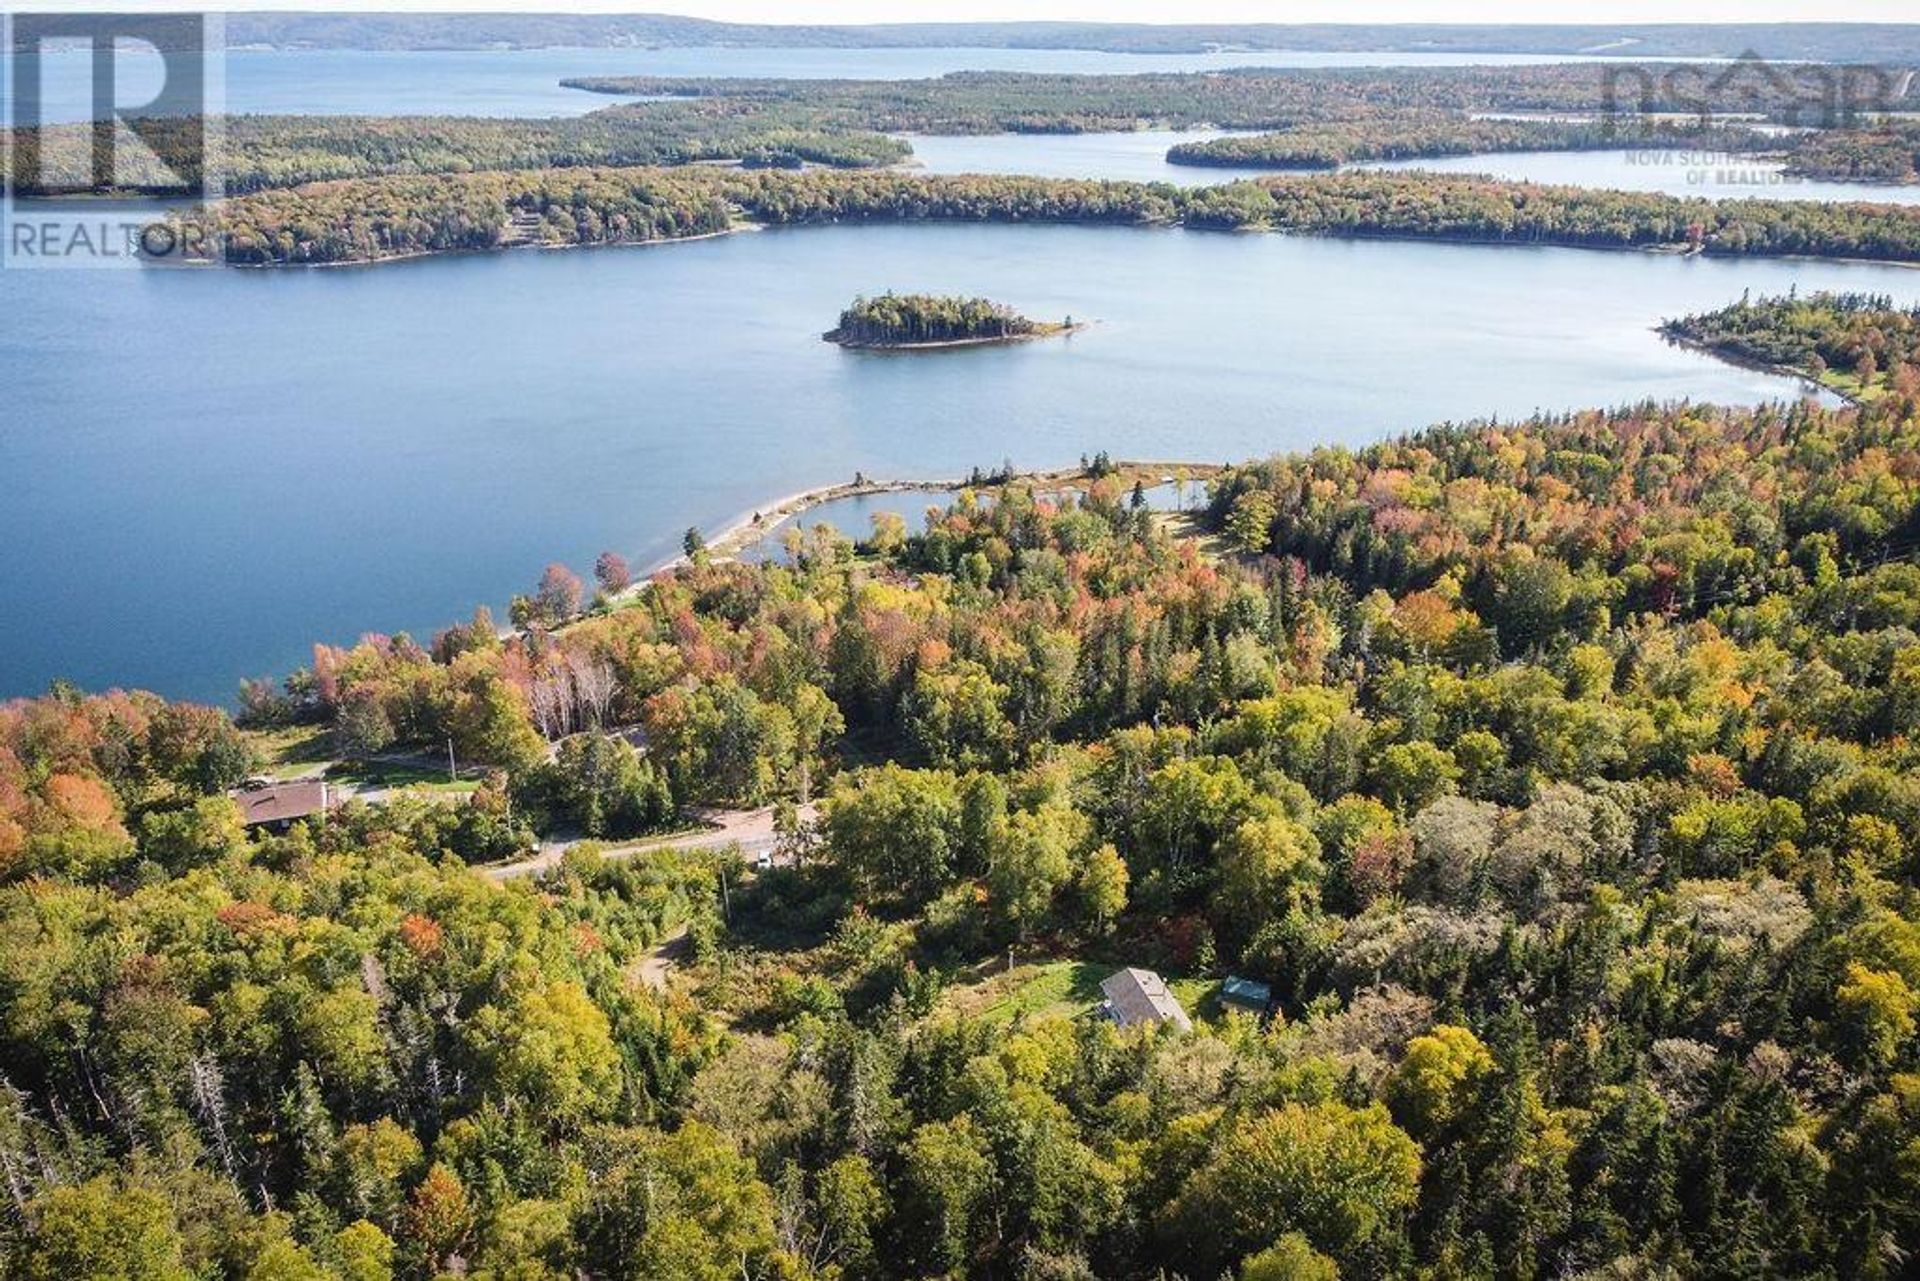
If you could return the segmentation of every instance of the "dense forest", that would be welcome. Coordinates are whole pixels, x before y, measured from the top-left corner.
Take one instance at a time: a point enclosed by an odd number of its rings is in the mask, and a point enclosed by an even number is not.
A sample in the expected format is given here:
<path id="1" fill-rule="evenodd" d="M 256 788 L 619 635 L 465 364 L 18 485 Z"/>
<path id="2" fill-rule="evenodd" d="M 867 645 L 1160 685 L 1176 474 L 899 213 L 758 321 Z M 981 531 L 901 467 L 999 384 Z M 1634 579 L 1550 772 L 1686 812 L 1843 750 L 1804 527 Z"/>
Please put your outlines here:
<path id="1" fill-rule="evenodd" d="M 600 166 L 678 165 L 725 160 L 760 167 L 797 167 L 808 163 L 839 167 L 887 166 L 911 156 L 907 143 L 857 128 L 795 128 L 772 113 L 715 100 L 651 103 L 647 111 L 599 111 L 582 117 L 526 120 L 479 117 L 236 116 L 224 121 L 217 171 L 227 194 L 237 195 L 334 179 Z M 36 131 L 30 137 L 56 172 L 73 172 L 91 145 L 91 132 L 85 125 L 62 125 Z M 197 136 L 179 127 L 148 139 L 156 158 L 178 172 L 195 173 Z M 130 188 L 142 185 L 144 154 L 135 154 L 119 177 Z"/>
<path id="2" fill-rule="evenodd" d="M 1249 68 L 1218 72 L 1103 75 L 966 71 L 929 79 L 880 81 L 621 76 L 569 78 L 563 84 L 606 94 L 713 99 L 777 110 L 794 123 L 923 133 L 1072 132 L 1161 126 L 1269 129 L 1364 119 L 1380 112 L 1420 109 L 1456 112 L 1595 112 L 1616 109 L 1624 125 L 1640 113 L 1764 113 L 1809 126 L 1836 127 L 1863 113 L 1905 109 L 1920 99 L 1920 91 L 1897 72 L 1870 67 L 1710 68 L 1692 64 L 1627 63 L 1602 67 L 1565 63 L 1547 65 L 1296 69 Z M 658 109 L 656 102 L 637 102 L 621 110 L 643 113 Z"/>
<path id="3" fill-rule="evenodd" d="M 1647 127 L 1609 122 L 1545 119 L 1486 118 L 1416 111 L 1385 113 L 1343 121 L 1309 124 L 1282 131 L 1251 135 L 1234 135 L 1175 145 L 1166 154 L 1172 164 L 1213 167 L 1330 169 L 1356 162 L 1539 150 L 1581 150 L 1672 147 L 1725 152 L 1754 151 L 1777 145 L 1776 141 L 1746 128 L 1665 123 Z"/>
<path id="4" fill-rule="evenodd" d="M 1823 130 L 1796 136 L 1788 153 L 1789 170 L 1805 176 L 1840 180 L 1909 183 L 1920 181 L 1920 123 L 1884 122 L 1868 128 Z"/>
<path id="5" fill-rule="evenodd" d="M 1233 468 L 1212 483 L 1200 541 L 1106 476 L 1061 497 L 1012 482 L 853 544 L 824 527 L 799 540 L 791 565 L 690 561 L 579 617 L 580 584 L 556 566 L 508 639 L 483 615 L 432 642 L 373 636 L 245 699 L 245 734 L 218 711 L 66 688 L 0 708 L 0 1271 L 24 1278 L 1080 1277 L 1902 1276 L 1920 1242 L 1920 844 L 1920 409 L 1894 395 L 1863 409 L 1666 407 L 1434 430 L 1357 452 L 1330 449 Z M 348 755 L 445 741 L 496 772 L 465 799 L 358 803 L 279 835 L 246 830 L 228 796 L 273 726 L 331 737 Z M 781 856 L 757 872 L 723 851 L 616 853 L 589 842 L 526 878 L 477 874 L 550 834 L 645 831 L 683 805 L 780 805 Z M 1197 1025 L 1121 1028 L 1093 1015 L 1090 983 L 1125 964 L 1164 972 Z M 1272 985 L 1270 1022 L 1213 1005 L 1226 972 Z M 652 949 L 686 929 L 678 977 L 649 979 Z"/>
<path id="6" fill-rule="evenodd" d="M 1898 106 L 1899 79 L 1860 85 L 1739 76 L 1723 86 L 1693 65 L 1557 66 L 1250 70 L 1200 74 L 1096 75 L 961 73 L 918 81 L 588 78 L 570 84 L 647 98 L 573 118 L 526 120 L 452 117 L 235 116 L 223 121 L 217 167 L 227 193 L 238 194 L 334 179 L 508 170 L 735 161 L 757 167 L 879 167 L 908 159 L 911 145 L 890 133 L 1074 132 L 1205 125 L 1272 132 L 1275 138 L 1222 140 L 1174 151 L 1177 162 L 1325 167 L 1348 160 L 1560 147 L 1688 146 L 1719 151 L 1787 150 L 1798 172 L 1896 179 L 1911 131 L 1832 118 L 1820 103 L 1836 100 L 1839 111 Z M 1801 124 L 1860 125 L 1781 141 L 1737 123 L 1700 120 L 1709 111 L 1766 112 Z M 62 125 L 23 135 L 13 145 L 37 148 L 53 159 L 85 160 L 92 136 L 83 125 Z M 197 133 L 149 139 L 175 171 L 193 168 Z M 1572 112 L 1585 120 L 1487 119 L 1485 113 Z M 137 168 L 121 176 L 130 187 L 142 183 Z M 1676 112 L 1688 120 L 1641 115 L 1649 111 Z"/>
<path id="7" fill-rule="evenodd" d="M 841 313 L 835 328 L 824 336 L 830 341 L 852 346 L 902 346 L 924 344 L 995 341 L 1031 336 L 1044 331 L 1042 326 L 1005 305 L 985 298 L 912 294 L 904 295 L 889 293 L 875 297 L 861 297 Z"/>
<path id="8" fill-rule="evenodd" d="M 1413 173 L 1360 173 L 1272 178 L 1207 188 L 1019 177 L 928 177 L 891 173 L 819 171 L 799 174 L 693 167 L 676 169 L 584 169 L 345 181 L 226 200 L 205 216 L 183 218 L 183 238 L 199 253 L 245 264 L 369 261 L 417 253 L 491 249 L 518 244 L 593 244 L 649 241 L 723 231 L 737 218 L 768 224 L 868 221 L 1087 222 L 1617 248 L 1677 247 L 1716 255 L 1808 255 L 1920 262 L 1920 210 L 1892 206 L 1749 200 L 1725 202 Z"/>
<path id="9" fill-rule="evenodd" d="M 1920 309 L 1899 309 L 1885 296 L 1819 293 L 1803 297 L 1793 295 L 1755 300 L 1749 298 L 1717 311 L 1667 321 L 1661 332 L 1676 341 L 1704 348 L 1734 361 L 1789 369 L 1854 398 L 1871 399 L 1888 393 L 1910 397 L 1920 392 Z"/>

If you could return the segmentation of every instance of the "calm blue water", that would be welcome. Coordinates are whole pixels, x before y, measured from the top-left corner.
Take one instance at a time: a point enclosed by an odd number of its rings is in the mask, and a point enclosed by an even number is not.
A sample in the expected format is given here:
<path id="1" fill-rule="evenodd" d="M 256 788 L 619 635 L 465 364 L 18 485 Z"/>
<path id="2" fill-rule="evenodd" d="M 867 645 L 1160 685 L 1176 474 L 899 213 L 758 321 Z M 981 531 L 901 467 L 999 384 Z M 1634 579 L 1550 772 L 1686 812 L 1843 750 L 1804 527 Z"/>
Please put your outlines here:
<path id="1" fill-rule="evenodd" d="M 1514 180 L 1694 196 L 1920 204 L 1920 186 L 1801 180 L 1785 175 L 1779 163 L 1740 157 L 1666 150 L 1533 152 L 1371 163 L 1356 168 L 1486 174 Z M 1166 163 L 1166 151 L 1176 144 L 1225 136 L 1222 131 L 1142 131 L 1069 135 L 909 136 L 918 169 L 933 173 L 1007 173 L 1060 178 L 1104 178 L 1201 186 L 1282 171 L 1185 166 Z"/>
<path id="2" fill-rule="evenodd" d="M 226 109 L 235 113 L 351 114 L 449 114 L 507 116 L 577 115 L 621 100 L 559 87 L 563 77 L 607 75 L 913 79 L 969 70 L 1120 74 L 1215 70 L 1246 66 L 1305 67 L 1362 66 L 1513 65 L 1603 60 L 1529 55 L 1454 55 L 1411 53 L 1321 53 L 1277 51 L 1171 55 L 973 48 L 875 49 L 684 48 L 654 49 L 555 49 L 516 51 L 321 51 L 229 50 L 221 69 Z M 88 54 L 67 49 L 46 54 L 42 78 L 48 89 L 46 120 L 83 120 L 91 115 Z M 118 56 L 122 102 L 140 102 L 151 96 L 161 77 L 157 55 L 128 48 Z"/>
<path id="3" fill-rule="evenodd" d="M 680 245 L 440 259 L 326 272 L 0 272 L 0 378 L 8 403 L 0 455 L 9 500 L 0 509 L 0 696 L 37 691 L 53 676 L 224 700 L 241 676 L 280 672 L 306 661 L 311 641 L 351 641 L 363 630 L 427 632 L 530 586 L 550 559 L 585 569 L 603 548 L 645 565 L 672 553 L 688 525 L 711 527 L 774 496 L 853 475 L 945 478 L 979 465 L 1061 466 L 1102 448 L 1117 456 L 1233 460 L 1330 441 L 1361 442 L 1442 419 L 1688 396 L 1744 403 L 1794 393 L 1791 384 L 1665 346 L 1649 329 L 1658 319 L 1788 287 L 1870 290 L 1914 302 L 1920 276 L 1897 268 L 1079 227 L 865 226 L 764 232 Z M 847 353 L 817 336 L 854 294 L 890 288 L 989 294 L 1033 314 L 1097 318 L 1093 329 L 1055 341 L 909 357 Z"/>
<path id="4" fill-rule="evenodd" d="M 771 560 L 789 564 L 786 540 L 791 531 L 811 531 L 823 523 L 856 542 L 872 537 L 875 518 L 884 513 L 901 517 L 909 534 L 924 531 L 929 510 L 945 510 L 961 496 L 960 489 L 918 489 L 854 495 L 825 502 L 768 528 L 764 536 L 741 552 L 741 559 L 754 562 Z M 1144 504 L 1153 511 L 1171 511 L 1195 508 L 1205 502 L 1206 493 L 1204 482 L 1190 480 L 1183 489 L 1169 483 L 1143 487 Z M 1077 496 L 1054 491 L 1041 491 L 1041 497 L 1059 502 L 1077 501 Z M 989 506 L 994 500 L 991 491 L 977 494 L 976 501 Z"/>
<path id="5" fill-rule="evenodd" d="M 901 516 L 910 534 L 925 528 L 925 514 L 929 508 L 946 508 L 959 497 L 959 490 L 910 490 L 848 496 L 820 504 L 770 528 L 762 538 L 742 552 L 742 560 L 788 562 L 785 541 L 790 531 L 810 531 L 823 523 L 849 538 L 858 541 L 871 537 L 875 517 L 884 513 Z"/>
<path id="6" fill-rule="evenodd" d="M 1780 164 L 1741 156 L 1673 150 L 1634 150 L 1589 152 L 1529 152 L 1373 163 L 1359 167 L 1386 170 L 1416 169 L 1447 173 L 1489 174 L 1503 179 L 1726 199 L 1757 198 L 1814 201 L 1861 201 L 1920 205 L 1920 186 L 1820 181 L 1787 176 Z"/>
<path id="7" fill-rule="evenodd" d="M 1168 164 L 1165 157 L 1170 146 L 1226 136 L 1219 130 L 1142 130 L 1065 135 L 1017 134 L 974 136 L 941 136 L 903 135 L 914 150 L 913 167 L 935 174 L 1004 173 L 1060 178 L 1092 178 L 1171 183 L 1182 186 L 1212 185 L 1258 175 L 1256 170 L 1232 170 Z"/>

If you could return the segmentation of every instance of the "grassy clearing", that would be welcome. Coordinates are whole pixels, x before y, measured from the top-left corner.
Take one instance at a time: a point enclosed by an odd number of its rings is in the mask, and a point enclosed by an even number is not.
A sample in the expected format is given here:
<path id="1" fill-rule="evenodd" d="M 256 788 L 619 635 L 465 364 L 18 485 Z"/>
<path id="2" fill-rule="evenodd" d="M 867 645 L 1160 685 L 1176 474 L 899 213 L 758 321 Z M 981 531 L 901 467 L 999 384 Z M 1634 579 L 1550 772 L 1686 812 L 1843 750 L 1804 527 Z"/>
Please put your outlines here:
<path id="1" fill-rule="evenodd" d="M 1857 403 L 1869 403 L 1890 394 L 1891 388 L 1885 377 L 1878 377 L 1870 383 L 1862 381 L 1857 374 L 1841 372 L 1829 369 L 1816 379 L 1820 384 Z"/>
<path id="2" fill-rule="evenodd" d="M 1065 959 L 1046 962 L 1018 964 L 1008 971 L 1002 961 L 984 963 L 977 980 L 950 988 L 946 1000 L 958 1012 L 996 1024 L 1009 1024 L 1022 1017 L 1077 1017 L 1095 1010 L 1101 1000 L 1100 983 L 1123 966 L 1123 961 L 1109 960 Z M 1191 1017 L 1217 1018 L 1219 982 L 1209 977 L 1168 978 L 1168 987 Z"/>
<path id="3" fill-rule="evenodd" d="M 969 1016 L 1000 1024 L 1010 1023 L 1023 1016 L 1051 1016 L 1074 1017 L 1092 1010 L 1100 1001 L 1099 983 L 1114 971 L 1114 966 L 1087 961 L 1061 960 L 1043 963 L 1018 965 L 985 974 L 978 982 L 953 988 L 947 996 L 955 1008 Z"/>
<path id="4" fill-rule="evenodd" d="M 336 761 L 327 767 L 326 776 L 329 780 L 351 786 L 358 790 L 406 790 L 453 795 L 465 795 L 477 789 L 479 781 L 471 779 L 451 780 L 444 769 L 433 769 L 417 764 L 376 761 L 368 762 Z"/>
<path id="5" fill-rule="evenodd" d="M 1222 1012 L 1218 997 L 1221 985 L 1219 980 L 1203 977 L 1167 978 L 1168 988 L 1191 1017 L 1197 1019 L 1217 1019 Z"/>
<path id="6" fill-rule="evenodd" d="M 1204 560 L 1217 562 L 1239 554 L 1228 545 L 1223 536 L 1209 529 L 1205 523 L 1203 513 L 1198 511 L 1156 513 L 1154 518 L 1157 525 L 1175 539 L 1195 541 Z"/>
<path id="7" fill-rule="evenodd" d="M 262 765 L 261 772 L 276 778 L 288 778 L 316 772 L 334 761 L 330 734 L 325 728 L 308 725 L 297 725 L 271 729 L 243 730 L 243 737 L 254 749 Z"/>
<path id="8" fill-rule="evenodd" d="M 280 779 L 323 774 L 329 781 L 359 789 L 404 789 L 462 794 L 476 789 L 477 779 L 450 780 L 445 768 L 420 761 L 344 761 L 337 756 L 331 735 L 325 727 L 304 725 L 242 731 L 262 762 L 261 773 Z"/>

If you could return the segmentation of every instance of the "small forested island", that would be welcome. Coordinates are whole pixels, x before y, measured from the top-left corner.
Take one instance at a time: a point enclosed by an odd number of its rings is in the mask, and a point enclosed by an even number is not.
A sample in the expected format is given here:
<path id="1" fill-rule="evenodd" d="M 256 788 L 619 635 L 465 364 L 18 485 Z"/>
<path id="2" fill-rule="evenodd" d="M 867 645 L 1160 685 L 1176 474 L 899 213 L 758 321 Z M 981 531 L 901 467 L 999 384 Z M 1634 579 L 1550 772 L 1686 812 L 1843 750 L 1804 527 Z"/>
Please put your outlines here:
<path id="1" fill-rule="evenodd" d="M 1768 136 L 1750 128 L 1691 123 L 1625 126 L 1613 120 L 1491 118 L 1424 109 L 1380 112 L 1334 120 L 1298 122 L 1280 130 L 1255 134 L 1233 134 L 1175 145 L 1165 154 L 1169 164 L 1201 167 L 1275 169 L 1332 169 L 1350 163 L 1538 150 L 1600 150 L 1639 147 L 1685 148 L 1733 153 L 1761 151 L 1771 143 Z"/>
<path id="2" fill-rule="evenodd" d="M 1889 297 L 1879 295 L 1818 293 L 1803 297 L 1792 294 L 1756 300 L 1745 298 L 1727 308 L 1667 321 L 1660 332 L 1671 341 L 1703 350 L 1730 361 L 1794 373 L 1853 400 L 1870 400 L 1892 393 L 1911 395 L 1920 390 L 1920 309 L 1898 309 Z"/>
<path id="3" fill-rule="evenodd" d="M 824 339 L 848 348 L 903 350 L 1008 343 L 1068 333 L 1085 326 L 1075 325 L 1071 317 L 1060 323 L 1034 321 L 1003 304 L 979 297 L 900 295 L 890 292 L 874 298 L 860 297 L 840 315 L 837 326 L 823 335 Z"/>

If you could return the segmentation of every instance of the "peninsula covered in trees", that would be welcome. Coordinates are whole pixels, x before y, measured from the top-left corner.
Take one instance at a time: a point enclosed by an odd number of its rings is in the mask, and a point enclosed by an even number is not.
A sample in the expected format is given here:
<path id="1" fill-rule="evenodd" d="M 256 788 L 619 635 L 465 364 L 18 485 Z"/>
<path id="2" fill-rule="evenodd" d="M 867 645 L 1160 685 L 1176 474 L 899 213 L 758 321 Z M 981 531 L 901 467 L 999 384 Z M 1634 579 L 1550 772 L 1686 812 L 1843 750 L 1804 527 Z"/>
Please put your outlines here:
<path id="1" fill-rule="evenodd" d="M 1909 120 L 1883 120 L 1855 129 L 1818 130 L 1794 137 L 1788 156 L 1789 170 L 1803 176 L 1850 181 L 1874 181 L 1901 184 L 1920 182 L 1920 122 Z"/>
<path id="2" fill-rule="evenodd" d="M 222 185 L 232 195 L 347 178 L 621 166 L 665 166 L 731 161 L 754 167 L 791 168 L 806 164 L 853 168 L 895 165 L 912 155 L 905 141 L 837 122 L 807 124 L 792 114 L 750 108 L 743 113 L 724 100 L 690 100 L 647 104 L 647 109 L 602 110 L 579 117 L 523 120 L 480 117 L 273 116 L 245 115 L 223 120 Z M 148 151 L 131 154 L 118 178 L 124 186 L 139 189 L 150 155 L 165 168 L 151 170 L 157 183 L 173 180 L 167 170 L 194 173 L 198 135 L 184 120 L 148 123 Z M 92 142 L 86 125 L 54 125 L 39 129 L 36 140 L 51 171 L 82 164 Z"/>
<path id="3" fill-rule="evenodd" d="M 1004 343 L 1062 334 L 1079 327 L 1070 322 L 1040 322 L 1021 315 L 1008 306 L 983 298 L 913 294 L 899 295 L 890 292 L 876 297 L 861 297 L 841 313 L 836 327 L 823 335 L 826 340 L 850 348 L 896 349 L 937 348 Z"/>
<path id="4" fill-rule="evenodd" d="M 1795 295 L 1741 301 L 1720 310 L 1666 321 L 1660 331 L 1672 340 L 1706 350 L 1733 361 L 1789 371 L 1855 399 L 1873 399 L 1890 393 L 1911 398 L 1920 392 L 1920 308 L 1897 308 L 1889 297 L 1868 295 L 1819 293 L 1803 297 Z"/>
<path id="5" fill-rule="evenodd" d="M 1540 150 L 1591 150 L 1637 148 L 1686 148 L 1727 152 L 1749 152 L 1775 145 L 1767 136 L 1743 127 L 1665 122 L 1643 125 L 1616 121 L 1489 118 L 1428 111 L 1405 111 L 1335 122 L 1305 124 L 1282 131 L 1251 135 L 1232 135 L 1175 145 L 1165 153 L 1170 164 L 1229 168 L 1330 169 L 1357 162 Z"/>
<path id="6" fill-rule="evenodd" d="M 424 1281 L 435 1276 L 664 1278 L 1658 1276 L 1898 1276 L 1920 1248 L 1920 766 L 1920 409 L 1898 393 L 1859 409 L 1648 407 L 1428 431 L 1386 443 L 1249 462 L 1215 477 L 1197 540 L 1103 475 L 1063 498 L 1015 481 L 861 540 L 818 533 L 788 565 L 690 560 L 581 618 L 579 580 L 550 569 L 524 629 L 504 637 L 484 615 L 430 643 L 372 636 L 248 697 L 242 729 L 217 710 L 66 688 L 0 707 L 0 1252 L 10 1276 Z M 465 798 L 352 803 L 281 832 L 246 825 L 228 789 L 292 734 L 372 749 L 453 747 L 489 775 Z M 671 826 L 690 806 L 776 807 L 777 851 L 762 868 L 730 851 L 578 841 Z M 1120 1027 L 1098 1013 L 1099 981 L 1121 966 L 1154 966 L 1194 1023 Z M 1237 1013 L 1221 1002 L 1227 974 L 1267 986 L 1271 1009 Z"/>
<path id="7" fill-rule="evenodd" d="M 1697 118 L 1728 113 L 1768 115 L 1814 127 L 1864 126 L 1881 112 L 1910 109 L 1920 98 L 1920 87 L 1896 72 L 1861 80 L 1852 99 L 1821 105 L 1836 88 L 1826 68 L 1775 68 L 1774 73 L 1727 76 L 1686 64 L 1627 63 L 1597 71 L 1591 64 L 1359 68 L 1244 68 L 1206 73 L 1082 74 L 967 71 L 908 81 L 638 76 L 580 76 L 562 81 L 570 87 L 619 96 L 726 102 L 735 113 L 778 112 L 792 122 L 908 133 L 1084 132 L 1148 127 L 1282 129 L 1309 123 L 1362 123 L 1382 113 L 1421 111 L 1471 114 L 1533 112 L 1620 115 L 1622 127 L 1649 125 L 1655 113 Z M 637 101 L 619 109 L 644 115 L 662 108 L 658 101 Z"/>
<path id="8" fill-rule="evenodd" d="M 1920 208 L 1765 200 L 1710 200 L 1417 173 L 1352 173 L 1263 179 L 1189 190 L 1158 184 L 1057 179 L 823 171 L 792 173 L 690 167 L 673 169 L 582 169 L 355 180 L 265 192 L 222 202 L 203 215 L 182 217 L 182 241 L 233 263 L 258 265 L 371 261 L 425 253 L 541 245 L 620 244 L 713 234 L 744 222 L 771 225 L 879 221 L 1086 222 L 1620 249 L 1674 249 L 1714 255 L 1796 255 L 1920 262 Z"/>

